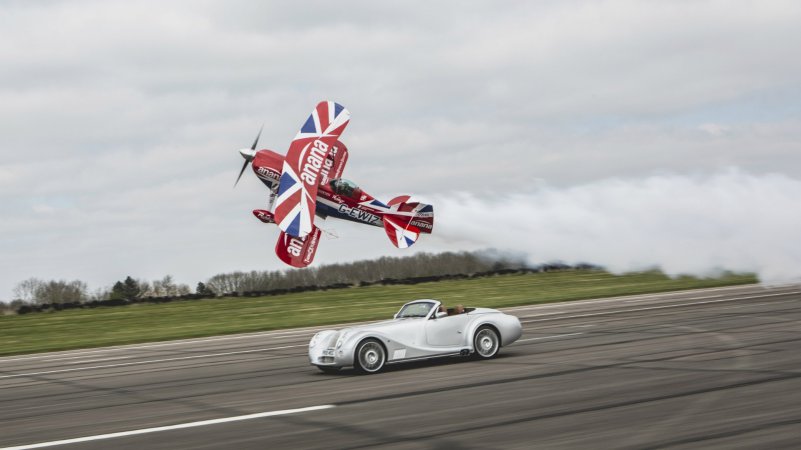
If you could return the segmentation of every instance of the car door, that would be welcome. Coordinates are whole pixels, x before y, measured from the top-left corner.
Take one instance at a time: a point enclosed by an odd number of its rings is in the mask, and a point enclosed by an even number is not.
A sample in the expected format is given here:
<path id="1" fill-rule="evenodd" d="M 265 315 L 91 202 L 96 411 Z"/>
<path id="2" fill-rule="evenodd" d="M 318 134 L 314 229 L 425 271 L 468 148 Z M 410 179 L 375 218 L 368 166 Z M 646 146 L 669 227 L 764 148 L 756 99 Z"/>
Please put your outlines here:
<path id="1" fill-rule="evenodd" d="M 464 332 L 468 319 L 467 314 L 461 314 L 437 318 L 433 318 L 426 321 L 425 328 L 426 342 L 429 346 L 436 347 L 455 347 L 465 345 Z"/>

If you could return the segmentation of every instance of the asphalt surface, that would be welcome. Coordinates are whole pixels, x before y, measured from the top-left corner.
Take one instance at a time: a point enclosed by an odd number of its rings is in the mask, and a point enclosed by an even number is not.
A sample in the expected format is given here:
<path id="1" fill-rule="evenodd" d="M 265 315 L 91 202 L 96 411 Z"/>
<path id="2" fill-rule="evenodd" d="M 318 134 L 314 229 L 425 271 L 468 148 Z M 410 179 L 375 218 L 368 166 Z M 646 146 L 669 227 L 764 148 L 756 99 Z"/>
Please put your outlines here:
<path id="1" fill-rule="evenodd" d="M 486 362 L 457 357 L 390 367 L 383 373 L 365 376 L 346 371 L 331 376 L 307 364 L 306 347 L 313 329 L 262 333 L 4 358 L 0 359 L 0 448 L 38 444 L 61 449 L 141 449 L 390 448 L 394 449 L 541 448 L 677 448 L 801 448 L 801 286 L 770 288 L 747 286 L 507 309 L 524 323 L 522 340 L 501 350 L 500 357 Z"/>

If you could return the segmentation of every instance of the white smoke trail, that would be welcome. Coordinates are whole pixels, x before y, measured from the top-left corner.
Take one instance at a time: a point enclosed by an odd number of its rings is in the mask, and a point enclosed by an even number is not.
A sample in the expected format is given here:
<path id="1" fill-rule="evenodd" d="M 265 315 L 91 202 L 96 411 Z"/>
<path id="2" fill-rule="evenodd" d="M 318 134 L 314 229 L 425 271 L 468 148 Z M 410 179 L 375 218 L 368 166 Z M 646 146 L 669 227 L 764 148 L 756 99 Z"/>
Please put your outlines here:
<path id="1" fill-rule="evenodd" d="M 559 260 L 568 263 L 586 262 L 601 265 L 615 273 L 659 267 L 669 275 L 688 274 L 707 276 L 726 270 L 757 273 L 762 282 L 772 283 L 801 280 L 801 181 L 782 175 L 751 175 L 735 169 L 708 178 L 674 175 L 654 176 L 639 180 L 606 180 L 569 188 L 540 187 L 530 192 L 511 193 L 491 199 L 481 199 L 465 193 L 434 199 L 437 217 L 435 233 L 450 246 L 476 248 L 489 247 L 523 254 L 530 265 Z"/>

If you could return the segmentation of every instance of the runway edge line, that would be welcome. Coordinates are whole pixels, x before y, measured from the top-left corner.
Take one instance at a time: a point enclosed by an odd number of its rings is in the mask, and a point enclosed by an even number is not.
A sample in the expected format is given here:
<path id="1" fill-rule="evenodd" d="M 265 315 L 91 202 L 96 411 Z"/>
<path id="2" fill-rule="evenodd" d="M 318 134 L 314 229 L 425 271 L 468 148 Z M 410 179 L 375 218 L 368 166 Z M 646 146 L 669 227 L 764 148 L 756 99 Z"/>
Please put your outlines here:
<path id="1" fill-rule="evenodd" d="M 319 405 L 315 406 L 293 409 L 273 411 L 223 418 L 206 420 L 173 425 L 149 428 L 82 437 L 32 444 L 0 448 L 0 450 L 23 450 L 40 448 L 114 438 L 181 429 L 239 421 L 283 415 L 294 414 L 305 412 L 334 408 L 336 405 Z"/>

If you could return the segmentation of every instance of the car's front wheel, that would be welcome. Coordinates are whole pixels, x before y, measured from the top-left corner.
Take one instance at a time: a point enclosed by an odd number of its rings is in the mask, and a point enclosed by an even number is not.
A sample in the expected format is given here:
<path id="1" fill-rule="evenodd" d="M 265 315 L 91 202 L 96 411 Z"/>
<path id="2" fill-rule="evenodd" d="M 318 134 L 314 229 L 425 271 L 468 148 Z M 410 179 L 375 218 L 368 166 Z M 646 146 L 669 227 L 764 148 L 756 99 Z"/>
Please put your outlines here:
<path id="1" fill-rule="evenodd" d="M 375 373 L 380 371 L 383 367 L 386 361 L 386 353 L 384 348 L 378 340 L 370 338 L 363 341 L 357 347 L 354 367 L 357 371 L 365 373 Z"/>
<path id="2" fill-rule="evenodd" d="M 496 331 L 492 328 L 488 326 L 482 326 L 475 333 L 473 342 L 475 353 L 479 358 L 486 359 L 495 357 L 498 353 L 500 346 L 500 340 Z"/>

